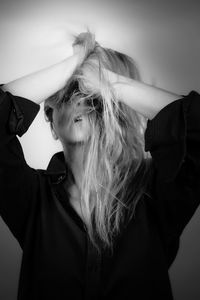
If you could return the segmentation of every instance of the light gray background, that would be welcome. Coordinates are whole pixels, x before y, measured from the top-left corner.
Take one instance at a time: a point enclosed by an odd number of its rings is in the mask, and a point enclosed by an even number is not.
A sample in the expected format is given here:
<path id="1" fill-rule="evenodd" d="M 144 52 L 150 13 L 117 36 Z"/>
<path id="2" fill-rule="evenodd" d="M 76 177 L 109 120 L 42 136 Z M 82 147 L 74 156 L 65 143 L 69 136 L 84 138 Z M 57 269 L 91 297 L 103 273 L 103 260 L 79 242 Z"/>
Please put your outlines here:
<path id="1" fill-rule="evenodd" d="M 162 88 L 181 94 L 186 94 L 193 89 L 200 92 L 200 6 L 199 1 L 192 0 L 188 1 L 138 0 L 123 0 L 119 1 L 106 0 L 40 1 L 20 1 L 2 0 L 0 4 L 0 82 L 4 83 L 57 62 L 72 54 L 71 41 L 72 43 L 71 33 L 78 33 L 85 30 L 86 25 L 96 33 L 96 38 L 103 46 L 112 48 L 132 56 L 138 63 L 144 82 L 152 83 Z M 200 211 L 198 210 L 182 235 L 181 246 L 175 262 L 169 271 L 175 300 L 200 300 L 200 243 L 199 239 L 200 233 Z M 15 300 L 16 298 L 22 251 L 18 244 L 0 218 L 0 300 Z M 51 155 L 60 149 L 60 145 L 53 141 L 48 127 L 43 118 L 42 106 L 40 112 L 26 135 L 20 139 L 27 162 L 34 168 L 46 168 Z"/>

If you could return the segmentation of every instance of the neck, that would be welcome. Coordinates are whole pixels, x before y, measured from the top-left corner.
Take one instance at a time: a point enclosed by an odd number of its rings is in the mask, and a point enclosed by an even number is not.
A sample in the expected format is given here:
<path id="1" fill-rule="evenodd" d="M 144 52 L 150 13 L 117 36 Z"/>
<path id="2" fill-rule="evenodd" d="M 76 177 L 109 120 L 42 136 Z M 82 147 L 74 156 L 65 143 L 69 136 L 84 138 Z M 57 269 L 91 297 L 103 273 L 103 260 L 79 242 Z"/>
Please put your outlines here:
<path id="1" fill-rule="evenodd" d="M 79 188 L 81 187 L 83 170 L 83 163 L 84 145 L 82 144 L 77 143 L 75 144 L 68 144 L 66 148 L 65 146 L 64 149 L 65 160 L 67 164 L 70 168 L 74 177 L 75 185 Z"/>

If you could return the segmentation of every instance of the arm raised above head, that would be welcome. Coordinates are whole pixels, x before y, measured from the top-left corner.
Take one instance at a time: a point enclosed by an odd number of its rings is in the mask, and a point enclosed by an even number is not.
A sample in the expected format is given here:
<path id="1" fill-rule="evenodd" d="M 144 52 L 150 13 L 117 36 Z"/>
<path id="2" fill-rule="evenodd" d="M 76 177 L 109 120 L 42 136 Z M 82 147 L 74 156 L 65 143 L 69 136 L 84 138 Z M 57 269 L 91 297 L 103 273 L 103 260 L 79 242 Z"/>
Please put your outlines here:
<path id="1" fill-rule="evenodd" d="M 120 100 L 122 102 L 143 115 L 149 119 L 153 119 L 160 110 L 172 102 L 181 98 L 181 96 L 166 90 L 152 86 L 148 84 L 129 78 L 116 74 L 110 71 L 108 71 L 110 81 L 113 85 L 114 90 L 117 96 Z"/>
<path id="2" fill-rule="evenodd" d="M 51 66 L 27 75 L 15 80 L 3 85 L 2 88 L 3 91 L 7 91 L 14 95 L 25 98 L 29 99 L 38 104 L 39 104 L 46 99 L 62 88 L 63 88 L 68 79 L 71 77 L 78 64 L 80 59 L 78 54 L 75 54 L 62 61 Z"/>
<path id="3" fill-rule="evenodd" d="M 21 97 L 12 95 L 9 91 L 4 92 L 0 87 L 0 167 L 0 189 L 1 193 L 0 202 L 0 214 L 3 219 L 22 246 L 25 232 L 26 231 L 28 219 L 30 215 L 30 211 L 35 204 L 37 199 L 36 195 L 39 187 L 37 171 L 30 167 L 26 162 L 21 145 L 16 135 L 22 136 L 27 130 L 40 109 L 40 105 Z"/>
<path id="4" fill-rule="evenodd" d="M 120 102 L 124 103 L 136 111 L 149 119 L 153 119 L 159 111 L 172 102 L 181 98 L 181 96 L 172 92 L 159 88 L 150 85 L 140 81 L 127 77 L 123 76 L 104 68 L 101 69 L 104 76 L 104 79 L 108 81 L 116 97 Z M 92 67 L 89 65 L 84 67 L 84 75 L 87 79 L 86 83 L 88 88 L 101 94 L 101 81 L 98 62 L 93 61 Z"/>
<path id="5" fill-rule="evenodd" d="M 0 203 L 0 214 L 22 247 L 26 229 L 31 211 L 38 201 L 38 192 L 39 188 L 38 171 L 29 166 L 26 162 L 21 145 L 16 135 L 21 137 L 28 129 L 40 109 L 40 103 L 63 87 L 73 73 L 80 61 L 79 56 L 75 54 L 60 62 L 44 69 L 22 77 L 11 82 L 1 85 L 0 90 L 0 180 L 0 188 L 1 192 Z"/>

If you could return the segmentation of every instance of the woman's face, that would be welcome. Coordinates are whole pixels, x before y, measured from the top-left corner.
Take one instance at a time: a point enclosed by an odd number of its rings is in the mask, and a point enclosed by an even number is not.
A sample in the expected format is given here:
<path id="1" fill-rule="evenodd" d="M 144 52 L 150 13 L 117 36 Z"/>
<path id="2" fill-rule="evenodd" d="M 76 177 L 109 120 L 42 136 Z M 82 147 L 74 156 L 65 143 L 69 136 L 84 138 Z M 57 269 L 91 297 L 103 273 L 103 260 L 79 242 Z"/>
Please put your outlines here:
<path id="1" fill-rule="evenodd" d="M 53 112 L 53 128 L 57 136 L 62 143 L 67 144 L 74 144 L 83 143 L 87 141 L 90 135 L 90 125 L 88 117 L 85 106 L 82 101 L 81 103 L 77 104 L 76 108 L 74 110 L 74 106 L 68 103 L 63 105 L 62 109 L 54 109 Z"/>

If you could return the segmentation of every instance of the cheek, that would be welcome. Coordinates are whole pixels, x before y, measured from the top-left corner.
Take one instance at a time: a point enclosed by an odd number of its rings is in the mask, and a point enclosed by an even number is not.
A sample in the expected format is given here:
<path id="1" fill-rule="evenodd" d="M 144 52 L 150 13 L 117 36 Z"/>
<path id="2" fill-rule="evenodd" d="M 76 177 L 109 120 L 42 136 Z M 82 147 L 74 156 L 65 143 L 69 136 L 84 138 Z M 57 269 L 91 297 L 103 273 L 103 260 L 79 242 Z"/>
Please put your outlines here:
<path id="1" fill-rule="evenodd" d="M 54 127 L 56 132 L 59 138 L 61 134 L 66 131 L 69 125 L 69 119 L 66 114 L 67 113 L 58 112 L 54 112 L 53 117 Z"/>
<path id="2" fill-rule="evenodd" d="M 73 131 L 80 135 L 84 135 L 83 136 L 90 133 L 91 129 L 90 130 L 90 125 L 87 119 L 85 118 L 83 118 L 83 120 L 81 122 L 73 123 L 71 127 L 69 128 Z"/>
<path id="3" fill-rule="evenodd" d="M 66 114 L 67 113 L 59 113 L 59 114 L 56 119 L 56 124 L 58 128 L 62 128 L 68 125 L 69 121 L 69 119 Z"/>

